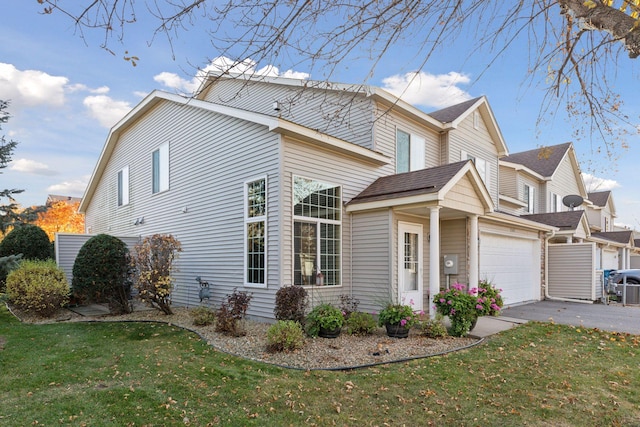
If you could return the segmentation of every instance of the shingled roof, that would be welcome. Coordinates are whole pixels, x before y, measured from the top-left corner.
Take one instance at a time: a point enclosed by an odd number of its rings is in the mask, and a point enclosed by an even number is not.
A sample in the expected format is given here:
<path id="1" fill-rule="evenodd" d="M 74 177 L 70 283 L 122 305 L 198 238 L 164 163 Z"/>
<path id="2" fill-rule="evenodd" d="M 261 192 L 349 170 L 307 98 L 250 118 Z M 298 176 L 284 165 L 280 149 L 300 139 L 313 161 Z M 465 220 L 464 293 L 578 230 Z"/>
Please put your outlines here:
<path id="1" fill-rule="evenodd" d="M 608 240 L 618 243 L 625 244 L 629 244 L 631 240 L 632 234 L 633 232 L 630 230 L 625 230 L 621 231 L 601 232 L 592 232 L 591 235 L 592 237 L 601 239 Z"/>
<path id="2" fill-rule="evenodd" d="M 557 227 L 561 230 L 576 230 L 580 224 L 585 211 L 581 210 L 576 210 L 572 211 L 566 211 L 562 212 L 546 213 L 523 215 L 520 217 L 527 219 L 549 225 Z"/>
<path id="3" fill-rule="evenodd" d="M 454 176 L 470 161 L 466 160 L 432 168 L 386 176 L 379 178 L 363 191 L 351 200 L 347 205 L 413 196 L 418 195 L 436 193 L 449 183 Z"/>
<path id="4" fill-rule="evenodd" d="M 560 163 L 571 146 L 571 143 L 558 144 L 560 145 L 544 147 L 522 152 L 512 154 L 501 159 L 501 161 L 518 164 L 520 164 L 545 177 L 553 175 Z"/>
<path id="5" fill-rule="evenodd" d="M 603 191 L 599 192 L 594 192 L 588 193 L 588 200 L 592 202 L 595 206 L 604 207 L 607 203 L 611 195 L 611 191 Z"/>
<path id="6" fill-rule="evenodd" d="M 464 113 L 479 100 L 483 97 L 479 97 L 451 106 L 427 114 L 437 120 L 443 123 L 450 123 L 454 121 Z"/>

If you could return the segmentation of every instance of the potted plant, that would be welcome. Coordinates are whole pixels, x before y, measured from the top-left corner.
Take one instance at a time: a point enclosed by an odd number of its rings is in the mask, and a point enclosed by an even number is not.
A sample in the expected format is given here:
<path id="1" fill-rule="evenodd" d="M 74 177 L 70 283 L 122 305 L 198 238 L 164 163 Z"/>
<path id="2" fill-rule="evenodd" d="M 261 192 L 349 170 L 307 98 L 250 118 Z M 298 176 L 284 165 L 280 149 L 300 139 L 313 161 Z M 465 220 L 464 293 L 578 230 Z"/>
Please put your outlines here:
<path id="1" fill-rule="evenodd" d="M 325 338 L 336 338 L 340 334 L 344 321 L 343 313 L 336 307 L 327 303 L 322 303 L 312 309 L 310 313 L 307 315 L 305 323 L 306 327 L 306 331 L 309 336 L 314 337 L 319 336 Z"/>
<path id="2" fill-rule="evenodd" d="M 498 316 L 503 305 L 503 300 L 500 293 L 503 289 L 498 289 L 486 280 L 481 280 L 477 289 L 471 289 L 471 293 L 476 294 L 477 292 L 476 308 L 479 312 L 479 316 Z"/>
<path id="3" fill-rule="evenodd" d="M 379 326 L 385 326 L 388 336 L 398 338 L 404 338 L 408 337 L 410 328 L 418 322 L 418 314 L 414 312 L 411 306 L 402 304 L 397 304 L 389 303 L 381 310 L 378 316 L 378 322 Z"/>

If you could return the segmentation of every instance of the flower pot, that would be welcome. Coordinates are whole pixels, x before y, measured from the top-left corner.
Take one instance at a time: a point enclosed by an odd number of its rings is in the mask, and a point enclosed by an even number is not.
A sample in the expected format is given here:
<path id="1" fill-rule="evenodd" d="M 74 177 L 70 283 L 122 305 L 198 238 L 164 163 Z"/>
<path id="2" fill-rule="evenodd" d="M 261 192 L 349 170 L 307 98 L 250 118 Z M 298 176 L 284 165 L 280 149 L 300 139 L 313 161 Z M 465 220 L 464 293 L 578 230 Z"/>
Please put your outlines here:
<path id="1" fill-rule="evenodd" d="M 332 329 L 328 329 L 320 327 L 319 332 L 318 331 L 318 336 L 324 338 L 332 338 L 330 339 L 336 338 L 339 336 L 341 332 L 341 328 L 339 327 Z"/>
<path id="2" fill-rule="evenodd" d="M 388 336 L 394 338 L 407 338 L 409 333 L 410 327 L 403 326 L 399 323 L 395 324 L 387 323 L 385 325 Z"/>

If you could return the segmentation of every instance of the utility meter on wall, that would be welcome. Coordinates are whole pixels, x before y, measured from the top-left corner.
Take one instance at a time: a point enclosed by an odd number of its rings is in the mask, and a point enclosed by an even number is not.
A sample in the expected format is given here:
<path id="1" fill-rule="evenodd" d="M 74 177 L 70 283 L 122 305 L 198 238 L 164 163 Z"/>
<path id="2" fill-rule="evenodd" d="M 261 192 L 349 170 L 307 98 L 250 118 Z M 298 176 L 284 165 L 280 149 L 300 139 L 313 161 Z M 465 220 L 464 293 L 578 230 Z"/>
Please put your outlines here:
<path id="1" fill-rule="evenodd" d="M 446 275 L 458 275 L 458 255 L 443 255 L 443 259 L 444 273 Z"/>

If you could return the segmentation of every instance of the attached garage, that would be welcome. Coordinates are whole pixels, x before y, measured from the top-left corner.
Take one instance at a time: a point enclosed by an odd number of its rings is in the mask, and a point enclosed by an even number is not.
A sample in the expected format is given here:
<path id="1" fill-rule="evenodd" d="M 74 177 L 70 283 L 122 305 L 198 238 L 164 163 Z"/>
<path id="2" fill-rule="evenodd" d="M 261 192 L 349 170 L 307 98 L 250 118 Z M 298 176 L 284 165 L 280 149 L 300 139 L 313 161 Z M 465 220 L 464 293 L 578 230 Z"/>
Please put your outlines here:
<path id="1" fill-rule="evenodd" d="M 479 274 L 480 280 L 487 279 L 498 288 L 502 289 L 502 294 L 505 304 L 509 305 L 541 299 L 541 245 L 536 233 L 529 233 L 523 232 L 519 234 L 505 230 L 504 232 L 481 230 L 480 236 L 479 253 L 480 263 Z"/>

